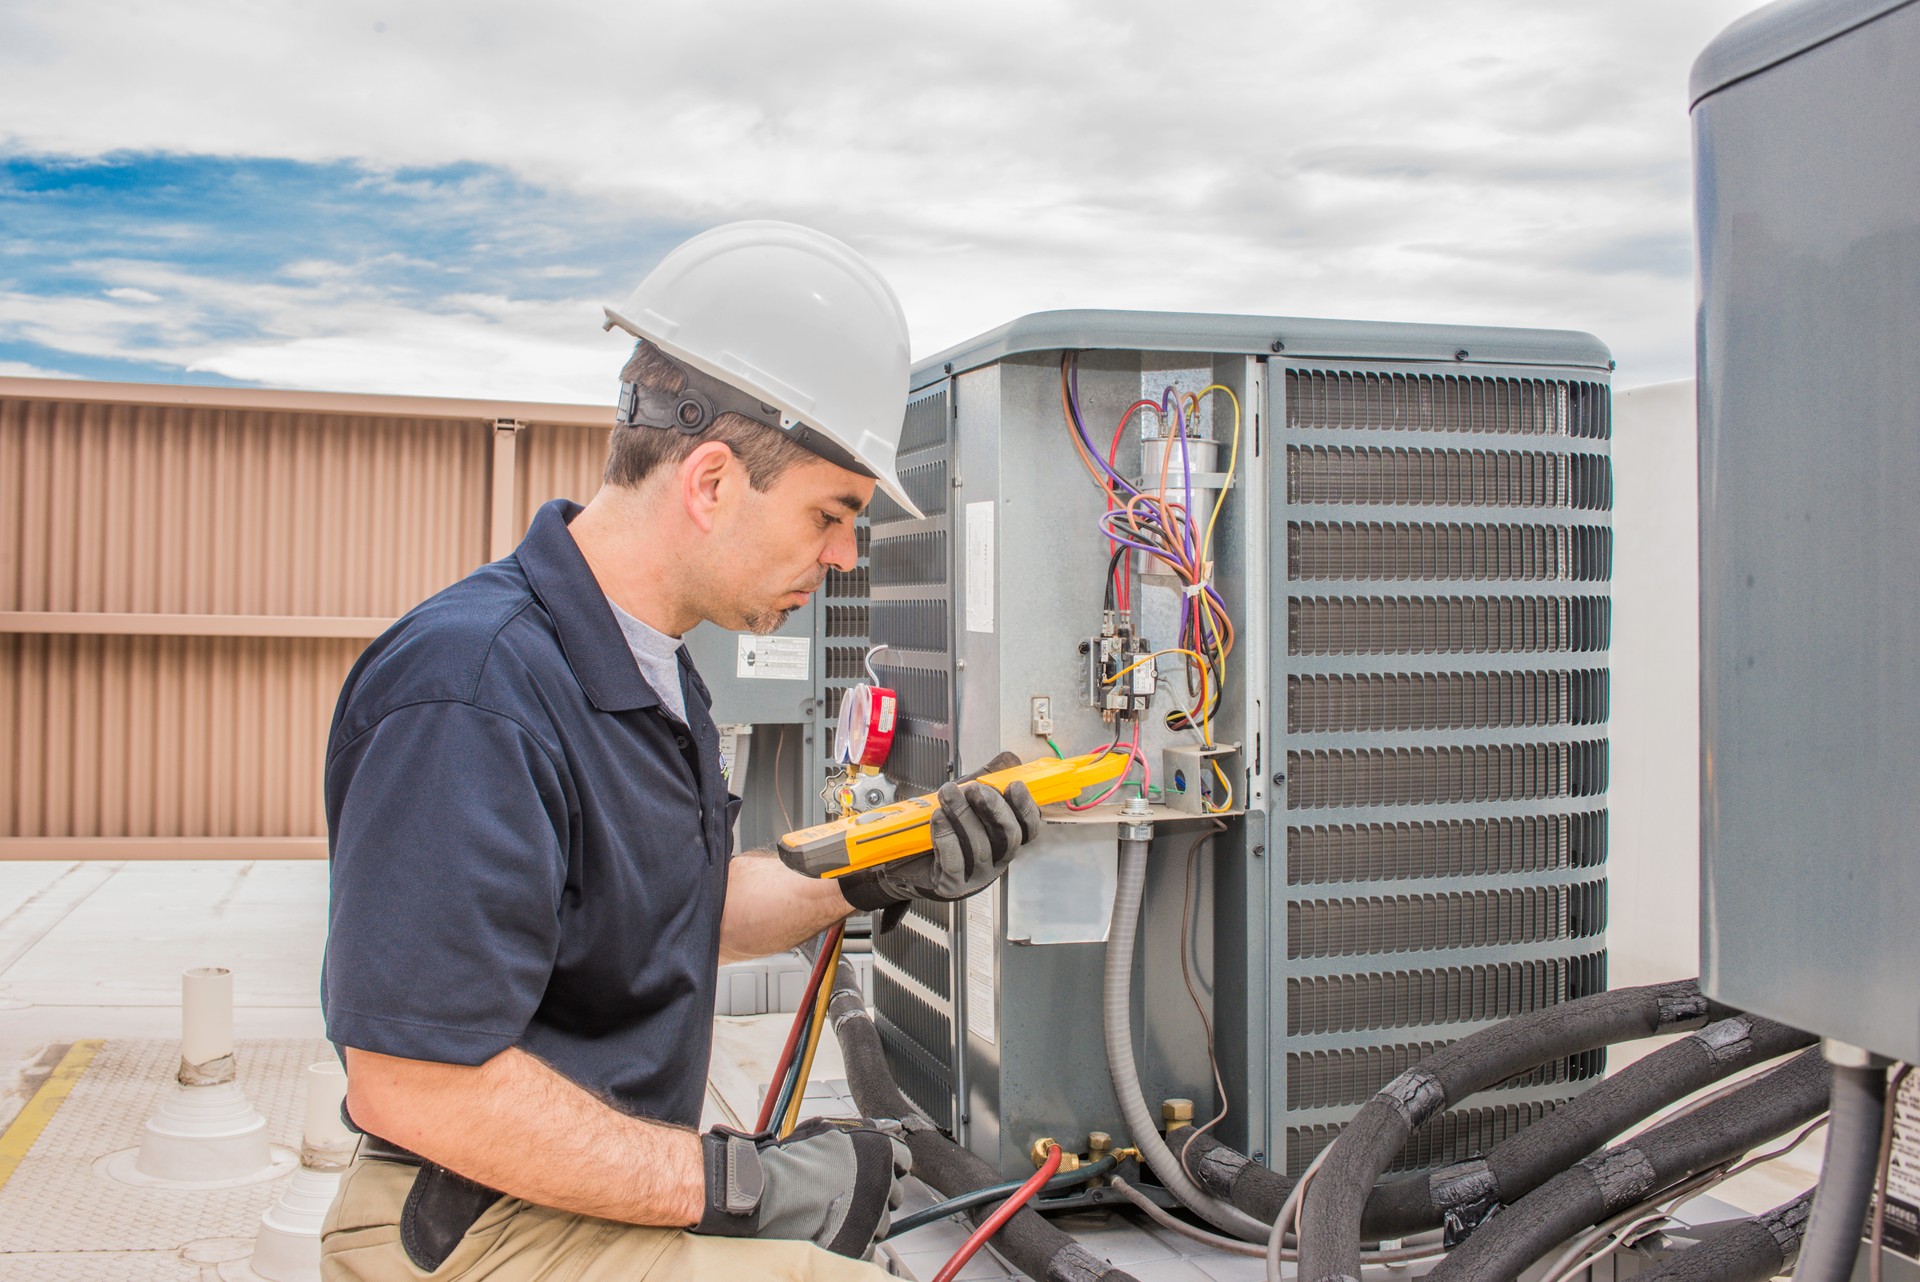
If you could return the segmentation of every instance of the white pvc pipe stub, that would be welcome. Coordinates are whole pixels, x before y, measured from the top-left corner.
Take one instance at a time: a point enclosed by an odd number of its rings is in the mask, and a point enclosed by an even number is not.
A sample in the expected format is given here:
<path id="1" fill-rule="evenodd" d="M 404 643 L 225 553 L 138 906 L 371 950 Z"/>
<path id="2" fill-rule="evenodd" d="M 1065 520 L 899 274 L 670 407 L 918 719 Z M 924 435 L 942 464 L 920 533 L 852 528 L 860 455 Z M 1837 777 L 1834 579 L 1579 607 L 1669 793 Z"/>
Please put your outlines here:
<path id="1" fill-rule="evenodd" d="M 352 1160 L 358 1138 L 346 1126 L 342 1114 L 347 1082 L 344 1069 L 338 1061 L 330 1059 L 311 1064 L 306 1070 L 306 1110 L 303 1128 L 302 1164 L 310 1169 L 329 1171 L 344 1170 Z"/>
<path id="2" fill-rule="evenodd" d="M 233 1081 L 236 1073 L 233 1058 L 233 975 L 224 967 L 201 967 L 186 970 L 182 976 L 182 1024 L 180 1083 L 186 1086 L 209 1086 Z"/>
<path id="3" fill-rule="evenodd" d="M 263 1215 L 249 1264 L 254 1274 L 268 1282 L 320 1282 L 320 1241 L 324 1221 L 346 1167 L 350 1164 L 357 1139 L 342 1121 L 340 1109 L 346 1086 L 345 1071 L 336 1059 L 312 1063 L 304 1073 L 307 1091 L 301 1163 L 272 1206 Z"/>
<path id="4" fill-rule="evenodd" d="M 128 1183 L 182 1187 L 208 1187 L 274 1177 L 285 1164 L 267 1140 L 265 1118 L 252 1107 L 236 1079 L 233 1034 L 233 977 L 226 968 L 206 967 L 187 970 L 182 976 L 182 1039 L 178 1086 L 170 1091 L 145 1126 L 140 1148 L 106 1158 L 109 1174 Z"/>

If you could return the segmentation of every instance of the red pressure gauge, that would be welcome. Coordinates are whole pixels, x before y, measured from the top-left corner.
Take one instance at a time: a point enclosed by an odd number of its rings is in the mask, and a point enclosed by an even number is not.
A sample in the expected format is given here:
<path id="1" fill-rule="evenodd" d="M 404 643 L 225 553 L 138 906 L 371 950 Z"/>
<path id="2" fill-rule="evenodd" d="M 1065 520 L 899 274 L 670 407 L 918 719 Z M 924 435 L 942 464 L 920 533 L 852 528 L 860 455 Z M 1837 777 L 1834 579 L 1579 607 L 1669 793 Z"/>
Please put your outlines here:
<path id="1" fill-rule="evenodd" d="M 885 761 L 894 738 L 898 715 L 898 696 L 894 690 L 862 682 L 849 690 L 843 699 L 838 736 L 838 748 L 841 759 L 859 767 L 877 767 Z"/>

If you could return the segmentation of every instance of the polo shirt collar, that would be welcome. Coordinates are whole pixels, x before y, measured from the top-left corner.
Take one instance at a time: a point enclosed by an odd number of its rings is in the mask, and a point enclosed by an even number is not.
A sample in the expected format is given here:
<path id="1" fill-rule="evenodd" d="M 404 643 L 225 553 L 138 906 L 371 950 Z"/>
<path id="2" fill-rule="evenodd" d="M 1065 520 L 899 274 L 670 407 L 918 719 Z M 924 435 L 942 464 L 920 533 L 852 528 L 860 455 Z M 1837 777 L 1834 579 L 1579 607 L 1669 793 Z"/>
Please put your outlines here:
<path id="1" fill-rule="evenodd" d="M 566 499 L 555 499 L 541 505 L 515 555 L 533 591 L 552 620 L 565 658 L 591 703 L 602 712 L 622 712 L 658 706 L 661 700 L 640 671 L 603 591 L 567 528 L 583 507 Z"/>

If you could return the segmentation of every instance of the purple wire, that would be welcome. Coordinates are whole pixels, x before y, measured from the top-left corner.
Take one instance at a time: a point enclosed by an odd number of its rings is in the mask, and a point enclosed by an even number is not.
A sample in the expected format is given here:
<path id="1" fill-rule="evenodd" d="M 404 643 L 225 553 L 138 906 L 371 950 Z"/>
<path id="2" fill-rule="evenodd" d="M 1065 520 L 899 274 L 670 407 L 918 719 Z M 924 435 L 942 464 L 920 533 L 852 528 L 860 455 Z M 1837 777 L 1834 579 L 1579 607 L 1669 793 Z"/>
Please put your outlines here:
<path id="1" fill-rule="evenodd" d="M 1190 562 L 1196 561 L 1197 554 L 1192 537 L 1193 518 L 1190 456 L 1188 448 L 1188 438 L 1182 416 L 1180 440 L 1183 466 L 1184 508 L 1187 515 L 1182 527 L 1183 549 Z M 1199 567 L 1203 575 L 1205 567 Z"/>
<path id="2" fill-rule="evenodd" d="M 1100 468 L 1112 481 L 1133 493 L 1138 493 L 1138 488 L 1115 472 L 1108 464 L 1102 452 L 1097 448 L 1084 425 L 1083 415 L 1078 403 L 1077 382 L 1077 355 L 1063 356 L 1068 378 L 1068 405 L 1073 424 L 1089 454 Z"/>

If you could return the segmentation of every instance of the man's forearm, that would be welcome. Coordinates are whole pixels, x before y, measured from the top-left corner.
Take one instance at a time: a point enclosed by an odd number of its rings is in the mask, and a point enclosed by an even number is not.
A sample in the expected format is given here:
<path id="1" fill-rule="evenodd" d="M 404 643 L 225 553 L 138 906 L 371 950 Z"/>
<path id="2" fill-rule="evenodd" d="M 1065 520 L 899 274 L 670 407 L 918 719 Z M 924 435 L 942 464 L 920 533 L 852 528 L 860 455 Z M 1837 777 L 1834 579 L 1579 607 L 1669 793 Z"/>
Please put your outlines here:
<path id="1" fill-rule="evenodd" d="M 763 956 L 789 949 L 849 915 L 851 909 L 834 881 L 808 877 L 787 868 L 777 857 L 765 852 L 748 852 L 732 859 L 720 939 L 723 962 Z"/>
<path id="2" fill-rule="evenodd" d="M 545 1207 L 629 1223 L 685 1227 L 698 1222 L 705 1206 L 702 1151 L 698 1134 L 621 1114 L 529 1054 L 511 1048 L 476 1068 L 403 1059 L 347 1048 L 348 1108 L 357 1125 L 484 1185 Z"/>

